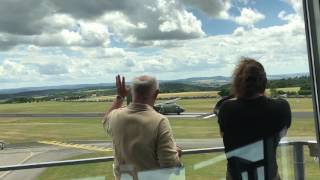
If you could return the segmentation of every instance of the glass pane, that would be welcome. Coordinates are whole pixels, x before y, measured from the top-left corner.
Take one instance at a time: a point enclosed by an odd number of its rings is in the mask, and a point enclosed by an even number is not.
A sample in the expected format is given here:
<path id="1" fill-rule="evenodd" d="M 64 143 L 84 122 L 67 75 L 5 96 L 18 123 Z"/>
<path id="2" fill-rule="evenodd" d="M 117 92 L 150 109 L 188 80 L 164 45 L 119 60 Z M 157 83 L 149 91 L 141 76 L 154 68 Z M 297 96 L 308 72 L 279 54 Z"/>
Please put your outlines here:
<path id="1" fill-rule="evenodd" d="M 137 75 L 148 74 L 156 76 L 160 81 L 160 93 L 155 104 L 164 106 L 160 111 L 168 117 L 176 143 L 184 149 L 215 147 L 224 146 L 216 116 L 209 116 L 220 97 L 229 94 L 233 71 L 240 58 L 246 56 L 254 58 L 264 65 L 269 79 L 265 96 L 273 98 L 283 98 L 289 102 L 292 112 L 292 124 L 283 142 L 315 140 L 314 121 L 302 5 L 302 1 L 278 0 L 263 1 L 233 0 L 218 1 L 160 0 L 147 2 L 143 0 L 127 1 L 90 2 L 84 1 L 44 1 L 40 3 L 29 0 L 5 1 L 0 2 L 0 34 L 0 150 L 0 166 L 29 163 L 107 156 L 112 156 L 112 140 L 105 132 L 101 125 L 101 119 L 106 109 L 110 108 L 116 94 L 114 79 L 115 74 L 125 75 L 128 83 Z M 0 178 L 9 179 L 16 176 L 34 179 L 71 179 L 113 177 L 111 163 L 96 164 L 50 168 L 43 170 L 27 170 L 1 173 Z M 187 179 L 223 179 L 226 175 L 226 155 L 222 152 L 186 156 L 182 158 Z M 284 179 L 294 179 L 294 159 L 292 146 L 278 148 L 277 157 L 280 176 Z M 311 179 L 318 177 L 317 160 L 310 156 L 308 147 L 304 146 L 305 176 Z"/>

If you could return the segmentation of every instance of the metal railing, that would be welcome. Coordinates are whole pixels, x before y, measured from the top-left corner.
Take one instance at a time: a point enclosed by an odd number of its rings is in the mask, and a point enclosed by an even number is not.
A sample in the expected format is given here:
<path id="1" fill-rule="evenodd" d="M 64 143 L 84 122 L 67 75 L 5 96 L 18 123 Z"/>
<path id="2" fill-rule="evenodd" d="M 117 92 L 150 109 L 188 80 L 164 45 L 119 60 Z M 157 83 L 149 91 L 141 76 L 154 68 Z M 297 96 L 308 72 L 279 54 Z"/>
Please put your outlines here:
<path id="1" fill-rule="evenodd" d="M 304 146 L 308 147 L 310 151 L 310 155 L 319 157 L 320 153 L 318 144 L 314 141 L 292 141 L 288 142 L 280 142 L 280 146 L 293 146 L 293 151 L 294 171 L 296 180 L 304 180 L 305 175 L 304 162 Z M 89 158 L 85 159 L 69 160 L 59 161 L 55 161 L 39 163 L 26 164 L 22 164 L 7 166 L 0 166 L 0 171 L 10 171 L 19 170 L 32 169 L 41 168 L 54 167 L 71 165 L 75 165 L 95 163 L 110 162 L 114 160 L 114 157 L 110 156 L 109 157 Z M 212 148 L 190 149 L 181 151 L 183 155 L 191 155 L 208 153 L 223 152 L 225 147 L 214 147 Z"/>

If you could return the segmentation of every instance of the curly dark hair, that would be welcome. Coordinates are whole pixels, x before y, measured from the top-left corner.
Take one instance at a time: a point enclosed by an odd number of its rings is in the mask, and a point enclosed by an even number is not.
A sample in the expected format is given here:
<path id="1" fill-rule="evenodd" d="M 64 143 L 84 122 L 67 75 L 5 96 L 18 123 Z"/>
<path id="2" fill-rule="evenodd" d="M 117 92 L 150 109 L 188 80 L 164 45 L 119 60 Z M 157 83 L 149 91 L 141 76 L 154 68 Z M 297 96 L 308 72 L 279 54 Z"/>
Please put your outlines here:
<path id="1" fill-rule="evenodd" d="M 235 69 L 233 75 L 233 80 L 231 88 L 231 93 L 235 96 L 239 98 L 251 98 L 253 97 L 259 93 L 264 93 L 267 83 L 267 79 L 266 74 L 264 68 L 261 63 L 251 58 L 243 57 L 237 67 Z"/>

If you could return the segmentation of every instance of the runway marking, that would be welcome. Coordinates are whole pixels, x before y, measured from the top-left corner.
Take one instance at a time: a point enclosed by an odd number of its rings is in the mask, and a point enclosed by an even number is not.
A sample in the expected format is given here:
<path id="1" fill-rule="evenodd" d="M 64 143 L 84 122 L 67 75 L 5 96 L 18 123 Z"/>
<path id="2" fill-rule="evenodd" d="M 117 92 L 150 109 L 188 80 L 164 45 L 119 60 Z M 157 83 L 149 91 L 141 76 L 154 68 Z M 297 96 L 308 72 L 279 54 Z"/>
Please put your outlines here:
<path id="1" fill-rule="evenodd" d="M 92 145 L 79 144 L 69 143 L 62 142 L 56 141 L 38 141 L 38 143 L 45 144 L 54 145 L 63 147 L 74 148 L 88 150 L 104 152 L 111 152 L 113 151 L 112 148 L 105 148 Z"/>
<path id="2" fill-rule="evenodd" d="M 18 163 L 18 164 L 22 164 L 29 160 L 30 159 L 31 159 L 34 154 L 32 151 L 28 150 L 26 150 L 30 152 L 29 156 L 28 156 Z M 8 171 L 0 175 L 0 179 L 3 179 L 4 178 L 12 172 L 13 171 Z"/>

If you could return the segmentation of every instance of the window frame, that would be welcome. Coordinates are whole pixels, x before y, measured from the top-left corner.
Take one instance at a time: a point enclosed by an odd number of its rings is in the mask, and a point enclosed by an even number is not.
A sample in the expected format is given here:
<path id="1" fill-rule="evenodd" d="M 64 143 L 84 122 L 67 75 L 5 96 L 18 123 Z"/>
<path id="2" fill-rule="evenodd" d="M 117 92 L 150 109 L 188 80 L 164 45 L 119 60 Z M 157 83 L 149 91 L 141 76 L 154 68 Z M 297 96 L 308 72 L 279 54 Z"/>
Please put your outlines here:
<path id="1" fill-rule="evenodd" d="M 303 7 L 305 24 L 306 36 L 308 56 L 309 68 L 310 75 L 312 82 L 312 89 L 313 97 L 312 95 L 313 103 L 314 116 L 315 128 L 316 135 L 318 146 L 320 143 L 320 4 L 319 0 L 303 0 Z"/>

